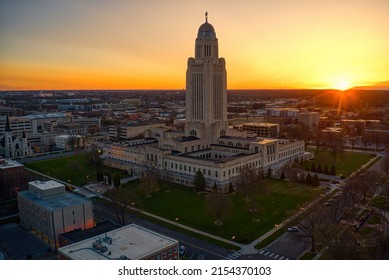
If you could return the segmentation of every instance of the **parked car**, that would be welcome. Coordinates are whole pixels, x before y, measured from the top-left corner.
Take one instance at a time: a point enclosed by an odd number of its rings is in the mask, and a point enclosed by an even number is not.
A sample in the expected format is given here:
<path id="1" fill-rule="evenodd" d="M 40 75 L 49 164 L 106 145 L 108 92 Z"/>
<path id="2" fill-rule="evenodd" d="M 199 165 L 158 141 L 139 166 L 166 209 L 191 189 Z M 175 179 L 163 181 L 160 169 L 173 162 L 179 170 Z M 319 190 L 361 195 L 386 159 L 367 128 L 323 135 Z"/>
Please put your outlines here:
<path id="1" fill-rule="evenodd" d="M 288 228 L 288 232 L 295 232 L 299 231 L 299 228 L 297 226 L 293 226 Z"/>
<path id="2" fill-rule="evenodd" d="M 185 246 L 180 246 L 179 249 L 179 255 L 182 256 L 185 254 L 186 250 Z"/>

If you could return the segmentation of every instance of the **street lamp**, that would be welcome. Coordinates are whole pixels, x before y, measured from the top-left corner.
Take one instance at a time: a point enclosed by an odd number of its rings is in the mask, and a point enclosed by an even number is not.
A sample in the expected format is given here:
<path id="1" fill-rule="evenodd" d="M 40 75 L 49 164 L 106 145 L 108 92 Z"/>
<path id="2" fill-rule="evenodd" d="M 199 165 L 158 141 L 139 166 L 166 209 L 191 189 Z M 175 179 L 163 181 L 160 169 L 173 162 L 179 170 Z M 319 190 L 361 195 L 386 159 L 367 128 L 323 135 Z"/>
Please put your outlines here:
<path id="1" fill-rule="evenodd" d="M 177 217 L 176 216 L 175 220 L 177 227 L 178 225 L 179 218 Z"/>
<path id="2" fill-rule="evenodd" d="M 236 237 L 235 235 L 234 236 L 233 235 L 231 239 L 232 239 L 233 246 L 234 245 L 235 246 L 234 242 Z"/>

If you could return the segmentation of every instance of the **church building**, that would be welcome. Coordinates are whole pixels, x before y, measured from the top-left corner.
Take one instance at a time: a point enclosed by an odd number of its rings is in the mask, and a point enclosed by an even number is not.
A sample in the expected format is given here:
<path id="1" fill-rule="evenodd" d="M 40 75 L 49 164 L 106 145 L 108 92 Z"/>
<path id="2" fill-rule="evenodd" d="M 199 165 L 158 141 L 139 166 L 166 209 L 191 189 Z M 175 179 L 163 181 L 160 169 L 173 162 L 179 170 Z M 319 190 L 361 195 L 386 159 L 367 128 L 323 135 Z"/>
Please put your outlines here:
<path id="1" fill-rule="evenodd" d="M 212 190 L 215 184 L 220 192 L 228 192 L 230 183 L 235 187 L 242 169 L 248 168 L 260 174 L 268 174 L 279 170 L 284 164 L 298 160 L 303 160 L 306 155 L 303 141 L 290 141 L 283 139 L 256 137 L 246 137 L 246 133 L 228 127 L 227 114 L 227 86 L 226 63 L 224 58 L 219 57 L 218 41 L 214 27 L 208 22 L 208 15 L 206 14 L 205 22 L 199 27 L 195 44 L 195 56 L 188 59 L 186 77 L 186 120 L 184 132 L 178 131 L 171 127 L 164 126 L 151 128 L 144 132 L 147 138 L 140 140 L 128 141 L 124 143 L 105 145 L 102 158 L 106 164 L 121 168 L 139 171 L 152 167 L 157 170 L 160 178 L 185 185 L 192 186 L 196 172 L 201 171 L 206 179 L 206 189 Z"/>
<path id="2" fill-rule="evenodd" d="M 17 157 L 22 156 L 32 155 L 33 151 L 30 142 L 28 142 L 25 132 L 24 131 L 22 137 L 13 136 L 12 132 L 8 116 L 7 116 L 5 129 L 4 134 L 0 136 L 0 156 L 7 158 Z"/>

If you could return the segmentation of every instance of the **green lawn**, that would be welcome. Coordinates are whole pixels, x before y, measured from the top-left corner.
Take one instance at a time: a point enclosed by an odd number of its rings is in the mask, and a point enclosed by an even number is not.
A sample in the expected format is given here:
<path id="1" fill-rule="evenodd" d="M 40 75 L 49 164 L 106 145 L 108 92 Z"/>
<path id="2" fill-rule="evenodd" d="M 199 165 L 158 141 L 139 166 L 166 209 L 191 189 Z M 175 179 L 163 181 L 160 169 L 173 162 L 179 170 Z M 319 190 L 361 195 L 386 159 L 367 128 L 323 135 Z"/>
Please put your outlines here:
<path id="1" fill-rule="evenodd" d="M 337 153 L 335 160 L 335 167 L 337 175 L 341 174 L 346 177 L 361 167 L 374 157 L 374 155 L 349 152 L 342 151 L 344 152 Z M 329 170 L 334 163 L 334 159 L 331 151 L 322 149 L 316 153 L 316 149 L 308 149 L 308 151 L 313 152 L 315 156 L 313 160 L 303 163 L 303 167 L 309 166 L 309 168 L 314 161 L 316 166 L 320 163 L 323 169 L 326 162 L 327 163 Z"/>
<path id="2" fill-rule="evenodd" d="M 209 194 L 200 194 L 196 193 L 190 188 L 175 185 L 171 183 L 163 183 L 159 192 L 154 194 L 150 197 L 140 196 L 142 208 L 144 210 L 172 220 L 178 219 L 180 223 L 229 239 L 236 235 L 236 241 L 242 243 L 248 243 L 252 241 L 286 219 L 319 195 L 322 191 L 318 188 L 315 188 L 310 186 L 273 179 L 265 179 L 266 190 L 261 192 L 254 198 L 259 211 L 256 213 L 250 213 L 248 209 L 252 202 L 246 203 L 244 195 L 238 192 L 226 196 L 231 200 L 232 208 L 229 214 L 223 221 L 223 225 L 217 225 L 214 223 L 215 217 L 208 212 L 206 205 L 206 196 Z M 136 183 L 132 183 L 119 189 L 113 190 L 119 192 L 122 197 L 126 197 L 133 191 L 137 191 Z M 110 192 L 106 195 L 110 196 Z"/>
<path id="3" fill-rule="evenodd" d="M 87 182 L 96 181 L 96 172 L 95 168 L 89 161 L 88 155 L 84 154 L 48 160 L 38 161 L 24 164 L 26 167 L 58 179 L 68 182 L 71 180 L 71 183 L 77 186 L 85 185 Z M 106 172 L 111 173 L 112 177 L 116 174 L 125 174 L 125 171 L 123 171 L 105 166 L 101 168 Z"/>

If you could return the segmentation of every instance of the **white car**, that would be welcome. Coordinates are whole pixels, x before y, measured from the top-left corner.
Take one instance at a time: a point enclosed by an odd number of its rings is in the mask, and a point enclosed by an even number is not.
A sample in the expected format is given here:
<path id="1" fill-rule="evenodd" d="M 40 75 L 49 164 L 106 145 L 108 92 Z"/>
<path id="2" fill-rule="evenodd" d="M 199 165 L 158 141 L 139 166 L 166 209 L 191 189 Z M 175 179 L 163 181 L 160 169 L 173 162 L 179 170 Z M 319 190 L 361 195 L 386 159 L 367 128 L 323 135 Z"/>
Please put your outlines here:
<path id="1" fill-rule="evenodd" d="M 292 226 L 294 227 L 289 227 L 288 230 L 288 232 L 295 232 L 299 231 L 299 228 L 296 226 Z"/>

